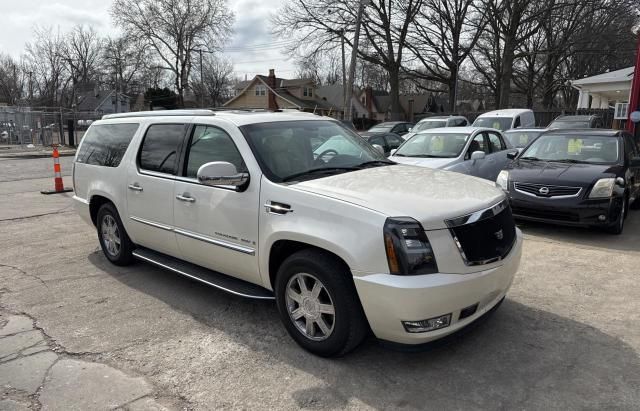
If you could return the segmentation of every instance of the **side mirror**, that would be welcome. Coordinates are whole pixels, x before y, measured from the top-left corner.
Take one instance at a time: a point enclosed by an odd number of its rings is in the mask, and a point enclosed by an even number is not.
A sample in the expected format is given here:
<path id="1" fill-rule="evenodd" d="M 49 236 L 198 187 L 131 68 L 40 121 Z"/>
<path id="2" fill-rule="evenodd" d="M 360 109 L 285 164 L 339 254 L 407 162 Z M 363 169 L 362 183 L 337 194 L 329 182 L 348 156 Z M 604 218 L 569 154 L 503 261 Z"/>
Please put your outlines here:
<path id="1" fill-rule="evenodd" d="M 615 184 L 622 188 L 626 187 L 625 186 L 625 180 L 621 177 L 617 177 L 615 180 Z"/>
<path id="2" fill-rule="evenodd" d="M 384 149 L 383 147 L 377 144 L 373 144 L 373 147 L 380 152 L 380 153 L 385 154 Z"/>
<path id="3" fill-rule="evenodd" d="M 484 151 L 474 151 L 471 156 L 471 160 L 482 160 L 484 159 L 486 155 Z"/>
<path id="4" fill-rule="evenodd" d="M 518 156 L 519 152 L 518 150 L 514 151 L 507 152 L 507 158 L 512 160 L 516 158 Z"/>
<path id="5" fill-rule="evenodd" d="M 397 149 L 393 149 L 390 151 L 390 155 L 393 156 L 397 151 Z"/>
<path id="6" fill-rule="evenodd" d="M 197 174 L 197 180 L 201 183 L 208 186 L 234 186 L 237 188 L 246 184 L 249 180 L 249 173 L 239 173 L 234 165 L 228 162 L 219 161 L 206 163 L 199 168 Z"/>
<path id="7" fill-rule="evenodd" d="M 640 167 L 640 157 L 635 157 L 631 159 L 629 165 L 631 167 Z"/>

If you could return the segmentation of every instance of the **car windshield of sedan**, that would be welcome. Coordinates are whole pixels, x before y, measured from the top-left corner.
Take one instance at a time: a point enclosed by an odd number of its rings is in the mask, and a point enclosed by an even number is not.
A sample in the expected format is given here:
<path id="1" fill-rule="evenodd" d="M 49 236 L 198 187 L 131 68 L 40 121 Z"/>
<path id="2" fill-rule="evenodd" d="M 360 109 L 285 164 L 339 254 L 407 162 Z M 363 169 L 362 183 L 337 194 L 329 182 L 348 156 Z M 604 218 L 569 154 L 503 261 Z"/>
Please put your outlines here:
<path id="1" fill-rule="evenodd" d="M 543 135 L 536 140 L 521 154 L 520 159 L 535 161 L 546 161 L 576 163 L 597 163 L 612 164 L 617 162 L 619 158 L 619 143 L 618 138 L 614 137 L 600 136 L 587 136 L 576 134 L 578 135 Z"/>
<path id="2" fill-rule="evenodd" d="M 447 133 L 425 132 L 417 134 L 405 142 L 394 154 L 394 156 L 407 157 L 436 158 L 454 158 L 459 156 L 464 148 L 470 134 L 460 133 Z"/>
<path id="3" fill-rule="evenodd" d="M 509 140 L 512 146 L 516 148 L 522 148 L 526 147 L 529 143 L 539 136 L 544 130 L 536 131 L 526 131 L 512 130 L 504 133 L 505 137 Z"/>
<path id="4" fill-rule="evenodd" d="M 479 117 L 473 122 L 473 127 L 484 127 L 496 129 L 503 131 L 510 129 L 512 124 L 513 119 L 510 117 Z"/>
<path id="5" fill-rule="evenodd" d="M 435 128 L 447 127 L 446 126 L 447 123 L 446 120 L 425 120 L 427 121 L 422 121 L 415 125 L 413 129 L 412 128 L 412 132 L 417 132 Z"/>
<path id="6" fill-rule="evenodd" d="M 380 125 L 372 127 L 368 130 L 367 131 L 367 132 L 372 133 L 383 133 L 390 132 L 393 128 L 395 126 L 391 125 Z"/>
<path id="7" fill-rule="evenodd" d="M 335 121 L 325 120 L 301 120 L 252 124 L 240 127 L 250 145 L 263 171 L 269 179 L 276 182 L 297 181 L 305 180 L 367 168 L 394 164 L 361 137 Z"/>
<path id="8" fill-rule="evenodd" d="M 585 128 L 589 128 L 590 122 L 587 120 L 577 120 L 573 121 L 555 121 L 551 123 L 548 127 L 550 129 L 568 129 Z"/>

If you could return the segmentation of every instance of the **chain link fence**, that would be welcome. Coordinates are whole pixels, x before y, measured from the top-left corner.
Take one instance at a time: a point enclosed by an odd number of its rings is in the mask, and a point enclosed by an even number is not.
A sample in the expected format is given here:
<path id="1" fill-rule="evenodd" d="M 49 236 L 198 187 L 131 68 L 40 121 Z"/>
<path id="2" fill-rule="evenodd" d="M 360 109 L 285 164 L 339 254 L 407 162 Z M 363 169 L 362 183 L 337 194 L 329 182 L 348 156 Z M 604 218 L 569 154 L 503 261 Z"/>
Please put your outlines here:
<path id="1" fill-rule="evenodd" d="M 100 119 L 101 115 L 93 113 L 80 113 L 67 110 L 49 108 L 36 109 L 17 107 L 0 107 L 0 144 L 6 145 L 37 146 L 49 146 L 53 144 L 68 145 L 77 145 L 86 130 L 93 121 Z"/>

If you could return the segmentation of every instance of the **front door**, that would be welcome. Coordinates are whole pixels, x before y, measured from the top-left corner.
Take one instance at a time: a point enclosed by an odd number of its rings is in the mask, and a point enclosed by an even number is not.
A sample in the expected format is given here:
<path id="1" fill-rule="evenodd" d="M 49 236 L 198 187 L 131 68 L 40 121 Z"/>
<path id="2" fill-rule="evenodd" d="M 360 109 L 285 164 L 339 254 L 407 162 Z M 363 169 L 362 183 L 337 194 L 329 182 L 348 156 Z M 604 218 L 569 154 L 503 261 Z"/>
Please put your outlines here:
<path id="1" fill-rule="evenodd" d="M 129 165 L 127 181 L 127 197 L 128 219 L 127 230 L 133 242 L 142 246 L 173 256 L 178 256 L 177 245 L 173 231 L 173 193 L 180 150 L 187 127 L 183 124 L 153 124 L 147 129 L 135 161 Z"/>
<path id="2" fill-rule="evenodd" d="M 180 175 L 176 180 L 173 193 L 175 230 L 177 242 L 183 259 L 213 270 L 262 285 L 259 273 L 256 246 L 258 240 L 259 180 L 260 173 L 255 170 L 249 170 L 238 148 L 240 143 L 248 150 L 240 133 L 231 129 L 225 130 L 223 124 L 219 126 L 211 125 L 197 125 L 193 127 L 186 147 L 186 151 Z M 201 165 L 215 161 L 224 161 L 234 164 L 238 171 L 249 171 L 251 176 L 248 186 L 241 191 L 237 191 L 232 188 L 213 187 L 200 184 L 197 179 L 197 171 Z"/>

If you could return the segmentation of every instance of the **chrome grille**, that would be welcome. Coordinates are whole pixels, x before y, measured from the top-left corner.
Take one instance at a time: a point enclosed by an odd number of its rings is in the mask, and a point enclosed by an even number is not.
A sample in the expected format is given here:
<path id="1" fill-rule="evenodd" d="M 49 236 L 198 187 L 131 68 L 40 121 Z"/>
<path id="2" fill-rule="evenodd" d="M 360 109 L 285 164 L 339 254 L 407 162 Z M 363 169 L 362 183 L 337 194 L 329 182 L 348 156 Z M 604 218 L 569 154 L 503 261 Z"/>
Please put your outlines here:
<path id="1" fill-rule="evenodd" d="M 521 193 L 532 196 L 548 198 L 559 197 L 577 197 L 583 189 L 580 187 L 561 186 L 553 185 L 549 185 L 528 183 L 514 182 L 514 186 L 515 190 Z"/>

